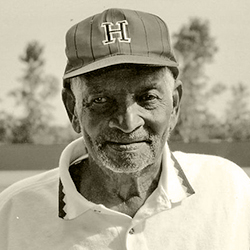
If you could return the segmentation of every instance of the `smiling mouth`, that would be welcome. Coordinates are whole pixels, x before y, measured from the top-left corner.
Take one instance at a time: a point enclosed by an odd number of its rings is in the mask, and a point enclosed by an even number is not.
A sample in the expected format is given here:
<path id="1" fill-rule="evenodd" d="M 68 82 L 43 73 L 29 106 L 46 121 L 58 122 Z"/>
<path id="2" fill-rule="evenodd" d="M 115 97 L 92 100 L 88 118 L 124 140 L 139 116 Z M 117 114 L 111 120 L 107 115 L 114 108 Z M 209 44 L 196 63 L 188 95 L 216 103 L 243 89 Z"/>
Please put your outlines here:
<path id="1" fill-rule="evenodd" d="M 114 142 L 108 141 L 107 143 L 108 147 L 112 148 L 113 150 L 120 151 L 135 151 L 139 149 L 139 148 L 143 146 L 147 143 L 149 142 L 145 141 L 141 141 L 125 142 Z"/>

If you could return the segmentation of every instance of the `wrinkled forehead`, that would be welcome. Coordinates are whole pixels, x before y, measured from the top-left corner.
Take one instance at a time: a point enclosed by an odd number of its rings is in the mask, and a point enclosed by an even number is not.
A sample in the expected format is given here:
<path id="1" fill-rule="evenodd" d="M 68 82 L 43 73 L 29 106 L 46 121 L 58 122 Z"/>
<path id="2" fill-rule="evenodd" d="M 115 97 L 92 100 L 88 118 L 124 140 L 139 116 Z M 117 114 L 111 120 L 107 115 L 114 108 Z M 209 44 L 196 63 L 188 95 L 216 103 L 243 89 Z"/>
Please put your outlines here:
<path id="1" fill-rule="evenodd" d="M 165 89 L 171 91 L 173 88 L 175 80 L 170 70 L 166 67 L 154 67 L 126 64 L 124 65 L 118 65 L 105 68 L 86 74 L 72 78 L 71 83 L 71 88 L 76 96 L 83 95 L 96 94 L 105 92 L 110 91 L 123 91 L 135 92 L 146 91 L 152 89 Z"/>
<path id="2" fill-rule="evenodd" d="M 93 84 L 97 85 L 101 83 L 101 85 L 105 83 L 105 81 L 113 82 L 117 82 L 121 81 L 125 83 L 126 82 L 130 82 L 136 79 L 138 81 L 147 83 L 151 81 L 158 81 L 166 77 L 166 74 L 172 75 L 171 71 L 166 68 L 167 67 L 144 66 L 140 65 L 122 64 L 123 65 L 118 65 L 109 67 L 102 69 L 83 75 L 82 78 L 89 88 Z"/>

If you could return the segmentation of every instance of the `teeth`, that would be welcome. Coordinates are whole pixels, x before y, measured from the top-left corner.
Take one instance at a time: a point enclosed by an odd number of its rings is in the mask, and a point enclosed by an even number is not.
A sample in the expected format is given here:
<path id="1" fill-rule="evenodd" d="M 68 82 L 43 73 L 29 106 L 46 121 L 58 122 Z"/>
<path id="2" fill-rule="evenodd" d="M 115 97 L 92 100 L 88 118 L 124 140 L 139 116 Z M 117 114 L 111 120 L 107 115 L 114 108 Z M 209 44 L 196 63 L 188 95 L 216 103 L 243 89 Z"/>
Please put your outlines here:
<path id="1" fill-rule="evenodd" d="M 136 142 L 132 143 L 110 143 L 109 146 L 114 149 L 117 150 L 122 150 L 122 151 L 124 150 L 129 151 L 133 150 L 137 150 L 144 142 Z"/>
<path id="2" fill-rule="evenodd" d="M 143 143 L 145 141 L 142 140 L 138 141 L 140 140 L 136 141 L 123 141 L 125 142 L 121 141 L 111 141 L 108 143 L 120 144 L 118 145 L 122 144 L 120 145 L 126 145 L 139 143 Z"/>

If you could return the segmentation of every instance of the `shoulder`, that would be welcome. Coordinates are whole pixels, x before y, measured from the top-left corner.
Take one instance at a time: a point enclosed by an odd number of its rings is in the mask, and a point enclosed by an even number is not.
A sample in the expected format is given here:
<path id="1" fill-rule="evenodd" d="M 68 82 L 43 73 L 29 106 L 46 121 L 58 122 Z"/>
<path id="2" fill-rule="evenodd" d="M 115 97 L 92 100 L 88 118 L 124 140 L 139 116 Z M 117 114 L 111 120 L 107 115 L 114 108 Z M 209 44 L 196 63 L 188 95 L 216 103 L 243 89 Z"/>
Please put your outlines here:
<path id="1" fill-rule="evenodd" d="M 197 182 L 204 183 L 212 185 L 217 185 L 221 187 L 223 186 L 226 187 L 230 186 L 231 189 L 243 189 L 247 188 L 250 196 L 250 180 L 246 173 L 243 170 L 243 169 L 233 162 L 222 157 L 212 155 L 196 154 L 187 153 L 179 152 L 173 152 L 174 155 L 186 174 L 192 179 Z"/>
<path id="2" fill-rule="evenodd" d="M 36 194 L 37 196 L 42 195 L 46 195 L 46 192 L 50 192 L 55 189 L 57 188 L 58 184 L 59 172 L 58 168 L 56 168 L 45 172 L 25 179 L 17 182 L 10 186 L 0 193 L 0 210 L 6 203 L 26 197 L 30 197 L 31 199 L 32 194 Z"/>
<path id="3" fill-rule="evenodd" d="M 219 156 L 202 154 L 186 153 L 178 151 L 177 151 L 173 153 L 176 158 L 183 168 L 193 166 L 199 169 L 207 170 L 205 169 L 220 171 L 224 171 L 231 172 L 229 171 L 238 172 L 244 172 L 238 165 L 233 162 L 229 160 Z"/>

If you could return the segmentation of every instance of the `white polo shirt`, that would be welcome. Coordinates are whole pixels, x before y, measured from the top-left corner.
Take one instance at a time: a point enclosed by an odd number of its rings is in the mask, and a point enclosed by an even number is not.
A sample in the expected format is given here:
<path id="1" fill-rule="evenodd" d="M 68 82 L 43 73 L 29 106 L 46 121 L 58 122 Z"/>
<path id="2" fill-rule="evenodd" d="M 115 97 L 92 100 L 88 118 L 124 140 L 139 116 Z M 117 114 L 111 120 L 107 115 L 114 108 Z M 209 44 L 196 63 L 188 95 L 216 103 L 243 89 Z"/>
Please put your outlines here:
<path id="1" fill-rule="evenodd" d="M 77 190 L 69 174 L 69 166 L 87 158 L 87 155 L 82 156 L 83 148 L 83 142 L 81 138 L 69 144 L 63 152 L 60 159 L 59 168 L 48 171 L 15 184 L 0 194 L 0 250 L 8 250 L 37 250 L 41 249 L 46 250 L 68 249 L 75 250 L 95 249 L 136 250 L 157 250 L 161 249 L 180 250 L 217 250 L 250 250 L 250 180 L 240 168 L 231 162 L 219 157 L 176 152 L 172 154 L 166 144 L 162 161 L 163 168 L 157 189 L 149 197 L 133 218 L 125 214 L 111 210 L 100 204 L 95 204 L 85 199 Z"/>

